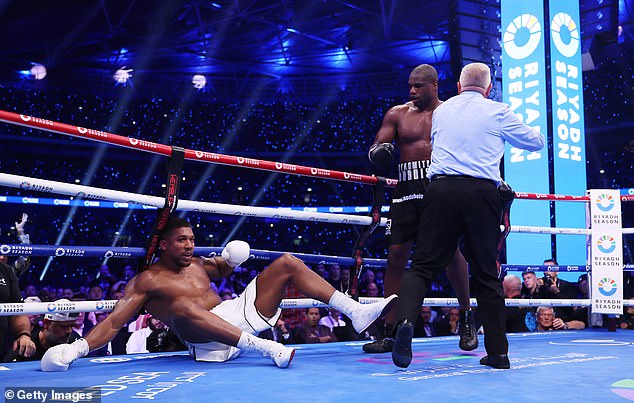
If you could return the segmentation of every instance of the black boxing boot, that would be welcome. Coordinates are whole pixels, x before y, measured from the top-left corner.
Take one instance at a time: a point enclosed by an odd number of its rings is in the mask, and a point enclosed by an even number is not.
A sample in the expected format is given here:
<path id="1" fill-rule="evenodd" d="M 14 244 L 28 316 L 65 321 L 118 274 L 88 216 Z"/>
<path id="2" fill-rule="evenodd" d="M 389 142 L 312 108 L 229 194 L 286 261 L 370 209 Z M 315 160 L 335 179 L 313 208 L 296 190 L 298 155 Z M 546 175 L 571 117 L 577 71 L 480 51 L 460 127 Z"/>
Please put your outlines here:
<path id="1" fill-rule="evenodd" d="M 465 311 L 461 310 L 460 312 L 459 333 L 460 334 L 459 347 L 461 350 L 468 351 L 472 351 L 478 347 L 478 339 L 476 333 L 476 328 L 472 310 L 470 309 Z"/>
<path id="2" fill-rule="evenodd" d="M 411 345 L 414 332 L 414 325 L 411 323 L 406 319 L 400 323 L 396 331 L 394 343 L 394 347 L 392 351 L 392 358 L 395 365 L 402 368 L 407 368 L 410 364 L 412 360 L 412 349 Z"/>
<path id="3" fill-rule="evenodd" d="M 392 325 L 385 323 L 383 330 L 383 334 L 380 339 L 363 345 L 362 348 L 364 352 L 372 354 L 381 353 L 391 352 L 393 348 L 394 343 L 394 339 L 392 337 Z"/>
<path id="4" fill-rule="evenodd" d="M 490 366 L 497 369 L 510 369 L 510 362 L 507 354 L 496 354 L 492 355 L 488 355 L 481 358 L 480 363 L 482 365 Z"/>

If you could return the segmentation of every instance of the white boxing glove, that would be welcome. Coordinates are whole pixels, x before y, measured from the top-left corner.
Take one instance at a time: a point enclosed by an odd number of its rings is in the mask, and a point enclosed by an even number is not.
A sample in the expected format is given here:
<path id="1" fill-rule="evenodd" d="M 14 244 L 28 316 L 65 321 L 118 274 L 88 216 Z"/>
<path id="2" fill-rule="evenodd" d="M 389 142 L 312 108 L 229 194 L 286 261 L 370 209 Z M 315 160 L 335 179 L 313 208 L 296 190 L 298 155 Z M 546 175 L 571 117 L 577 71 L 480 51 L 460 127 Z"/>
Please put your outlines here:
<path id="1" fill-rule="evenodd" d="M 238 266 L 244 262 L 249 259 L 250 253 L 250 246 L 246 241 L 235 240 L 228 243 L 223 250 L 221 254 L 222 258 L 226 261 L 229 266 L 234 267 Z"/>
<path id="2" fill-rule="evenodd" d="M 59 371 L 64 371 L 68 370 L 69 365 L 78 358 L 86 356 L 89 352 L 89 346 L 85 339 L 81 338 L 70 344 L 62 344 L 49 348 L 45 353 L 41 360 L 41 370 L 46 372 Z"/>

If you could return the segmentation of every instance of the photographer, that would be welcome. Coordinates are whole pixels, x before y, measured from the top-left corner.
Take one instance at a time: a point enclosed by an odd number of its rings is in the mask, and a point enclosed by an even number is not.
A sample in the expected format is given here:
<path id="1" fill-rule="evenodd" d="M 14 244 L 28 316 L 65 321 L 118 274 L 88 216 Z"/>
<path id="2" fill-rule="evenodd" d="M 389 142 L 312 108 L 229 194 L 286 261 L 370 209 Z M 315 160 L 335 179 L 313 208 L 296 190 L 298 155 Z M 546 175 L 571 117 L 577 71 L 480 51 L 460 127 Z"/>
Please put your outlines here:
<path id="1" fill-rule="evenodd" d="M 546 271 L 543 278 L 542 278 L 544 286 L 552 296 L 552 298 L 561 299 L 575 299 L 577 295 L 576 287 L 572 283 L 558 278 L 558 268 L 555 268 L 550 271 Z M 557 266 L 559 265 L 557 261 L 553 259 L 547 259 L 542 263 L 546 266 Z"/>

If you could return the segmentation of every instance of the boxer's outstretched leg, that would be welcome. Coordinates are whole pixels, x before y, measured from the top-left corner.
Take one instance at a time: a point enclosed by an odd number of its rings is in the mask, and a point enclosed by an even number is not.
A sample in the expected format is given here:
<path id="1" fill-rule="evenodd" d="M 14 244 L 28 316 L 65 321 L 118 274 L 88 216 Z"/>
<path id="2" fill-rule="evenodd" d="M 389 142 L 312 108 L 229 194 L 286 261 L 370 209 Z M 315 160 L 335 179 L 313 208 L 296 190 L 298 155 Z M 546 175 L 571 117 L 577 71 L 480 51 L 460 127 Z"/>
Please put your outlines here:
<path id="1" fill-rule="evenodd" d="M 290 282 L 302 293 L 310 298 L 316 299 L 332 306 L 349 317 L 352 321 L 353 326 L 358 333 L 362 333 L 377 320 L 383 317 L 392 307 L 398 298 L 394 294 L 378 303 L 362 305 L 335 289 L 322 278 L 312 271 L 300 260 L 289 254 L 285 254 L 273 261 L 257 278 L 257 296 L 255 302 L 256 307 L 261 314 L 267 317 L 272 317 L 276 312 L 282 299 L 286 284 Z"/>

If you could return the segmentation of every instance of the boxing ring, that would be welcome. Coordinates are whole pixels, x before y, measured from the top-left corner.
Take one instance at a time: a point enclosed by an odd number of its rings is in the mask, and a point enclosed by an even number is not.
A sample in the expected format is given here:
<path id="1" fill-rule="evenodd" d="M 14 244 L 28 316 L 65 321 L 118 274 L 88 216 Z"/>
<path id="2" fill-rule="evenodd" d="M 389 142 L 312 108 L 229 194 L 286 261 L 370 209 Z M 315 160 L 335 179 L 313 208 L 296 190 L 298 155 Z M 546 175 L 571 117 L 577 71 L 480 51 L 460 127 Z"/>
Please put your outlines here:
<path id="1" fill-rule="evenodd" d="M 5 393 L 13 389 L 67 387 L 101 396 L 104 401 L 143 399 L 179 401 L 298 401 L 420 401 L 427 398 L 433 401 L 541 401 L 548 399 L 603 401 L 634 401 L 634 336 L 630 331 L 582 330 L 509 334 L 511 370 L 499 370 L 479 365 L 479 358 L 485 355 L 483 347 L 468 353 L 458 350 L 458 336 L 413 339 L 413 364 L 406 370 L 396 369 L 389 354 L 368 355 L 361 351 L 362 342 L 343 342 L 314 345 L 299 345 L 291 367 L 283 372 L 261 356 L 245 353 L 238 359 L 222 364 L 195 362 L 185 352 L 129 355 L 78 359 L 65 373 L 44 373 L 39 370 L 39 362 L 0 364 L 0 386 L 4 386 L 5 401 L 17 401 Z M 361 225 L 374 228 L 385 225 L 385 220 L 373 212 L 368 216 L 281 210 L 273 208 L 178 200 L 178 210 L 202 213 Z M 160 208 L 165 206 L 165 198 L 0 173 L 0 186 L 124 203 L 135 203 Z M 194 150 L 184 150 L 184 159 L 374 185 L 395 186 L 395 180 L 281 163 L 229 156 Z M 98 141 L 171 157 L 172 147 L 4 111 L 0 111 L 0 121 Z M 53 245 L 0 245 L 0 255 L 71 256 L 109 258 L 142 258 L 147 254 L 145 248 Z M 0 314 L 41 313 L 56 311 L 110 311 L 116 301 L 77 301 L 63 307 L 54 303 L 0 304 Z M 385 259 L 330 256 L 293 253 L 305 262 L 373 267 L 385 266 Z M 590 300 L 507 300 L 507 306 L 589 306 Z M 589 235 L 589 229 L 513 226 L 511 231 L 523 233 Z M 519 198 L 562 201 L 587 202 L 588 197 L 553 195 L 517 194 Z M 284 299 L 281 308 L 295 308 L 326 305 L 310 299 Z M 251 260 L 271 260 L 285 252 L 252 249 Z M 432 306 L 458 305 L 456 298 L 427 298 L 424 304 Z M 197 248 L 196 254 L 212 255 L 220 253 L 222 248 Z M 590 267 L 576 266 L 571 271 L 588 272 Z M 623 234 L 634 234 L 634 229 L 624 229 Z M 361 302 L 370 303 L 376 299 L 360 298 Z M 544 271 L 545 267 L 533 266 L 534 271 Z M 518 265 L 506 265 L 502 268 L 518 268 Z M 624 301 L 624 306 L 631 306 L 633 301 Z M 634 198 L 623 196 L 624 201 Z"/>

